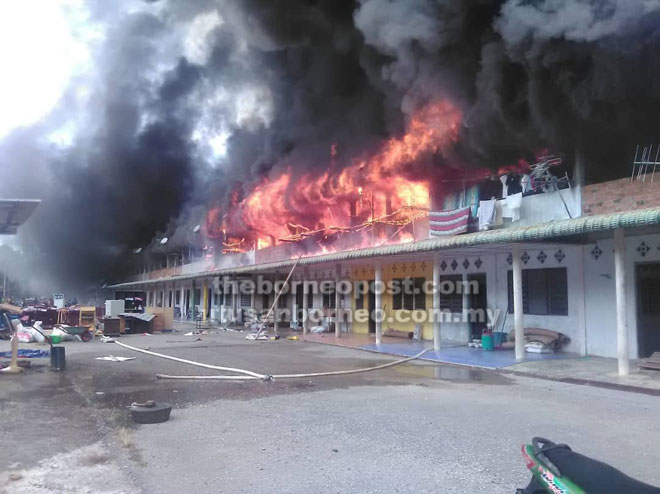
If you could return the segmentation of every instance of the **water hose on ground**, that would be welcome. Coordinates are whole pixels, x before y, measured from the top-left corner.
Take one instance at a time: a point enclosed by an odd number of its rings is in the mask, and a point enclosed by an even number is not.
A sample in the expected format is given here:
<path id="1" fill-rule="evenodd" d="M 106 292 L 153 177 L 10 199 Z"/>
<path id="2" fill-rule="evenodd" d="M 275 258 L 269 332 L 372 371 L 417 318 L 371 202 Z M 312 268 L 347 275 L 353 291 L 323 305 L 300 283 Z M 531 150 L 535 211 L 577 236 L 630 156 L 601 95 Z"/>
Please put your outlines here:
<path id="1" fill-rule="evenodd" d="M 263 375 L 246 370 L 224 367 L 201 363 L 189 360 L 171 356 L 158 353 L 130 346 L 120 342 L 116 341 L 114 343 L 122 347 L 135 351 L 146 354 L 171 360 L 196 366 L 210 369 L 247 375 L 257 379 L 266 379 L 270 376 Z"/>
<path id="2" fill-rule="evenodd" d="M 243 375 L 237 376 L 229 376 L 225 375 L 215 376 L 193 376 L 195 375 L 184 376 L 157 374 L 156 377 L 160 379 L 195 380 L 262 380 L 308 378 L 330 376 L 348 375 L 380 370 L 402 364 L 419 358 L 431 349 L 426 349 L 413 356 L 377 366 L 348 370 L 321 372 L 313 373 L 268 375 L 252 372 L 247 370 L 217 366 L 197 362 L 170 356 L 137 348 L 115 341 L 115 343 L 125 348 L 151 355 L 192 365 L 211 369 L 237 373 Z"/>

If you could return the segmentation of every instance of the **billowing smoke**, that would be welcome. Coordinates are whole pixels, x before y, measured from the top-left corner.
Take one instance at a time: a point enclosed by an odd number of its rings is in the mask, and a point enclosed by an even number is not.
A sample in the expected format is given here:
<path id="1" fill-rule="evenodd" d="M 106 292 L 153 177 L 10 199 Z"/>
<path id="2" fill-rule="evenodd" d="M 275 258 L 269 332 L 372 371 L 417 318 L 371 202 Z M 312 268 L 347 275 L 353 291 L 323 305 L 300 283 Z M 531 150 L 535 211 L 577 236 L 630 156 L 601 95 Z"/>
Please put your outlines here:
<path id="1" fill-rule="evenodd" d="M 660 104 L 660 63 L 656 55 L 660 46 L 660 3 L 656 0 L 360 0 L 283 0 L 117 1 L 87 0 L 83 25 L 95 27 L 88 41 L 92 64 L 71 78 L 70 85 L 54 109 L 42 121 L 13 131 L 0 141 L 0 176 L 3 196 L 44 198 L 44 203 L 21 234 L 21 246 L 32 267 L 32 278 L 43 286 L 76 289 L 117 278 L 127 267 L 131 252 L 167 236 L 172 247 L 193 243 L 190 233 L 211 206 L 226 209 L 231 200 L 245 196 L 264 177 L 289 168 L 299 172 L 326 169 L 331 145 L 338 150 L 332 166 L 343 167 L 355 156 L 377 148 L 386 138 L 398 136 L 416 110 L 439 99 L 449 99 L 463 114 L 459 139 L 451 153 L 433 161 L 434 166 L 465 165 L 499 167 L 547 148 L 570 159 L 579 150 L 593 180 L 626 175 L 635 145 L 660 140 L 660 124 L 652 111 Z"/>

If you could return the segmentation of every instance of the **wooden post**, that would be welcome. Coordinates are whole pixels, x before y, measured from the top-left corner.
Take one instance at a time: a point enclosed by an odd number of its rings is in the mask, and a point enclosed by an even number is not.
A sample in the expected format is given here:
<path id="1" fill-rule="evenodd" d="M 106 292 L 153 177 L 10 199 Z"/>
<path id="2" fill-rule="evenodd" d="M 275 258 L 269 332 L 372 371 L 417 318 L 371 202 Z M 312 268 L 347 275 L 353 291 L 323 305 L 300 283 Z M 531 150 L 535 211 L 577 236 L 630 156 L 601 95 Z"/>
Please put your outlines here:
<path id="1" fill-rule="evenodd" d="M 525 349 L 523 317 L 523 298 L 522 275 L 522 271 L 520 253 L 520 248 L 518 244 L 512 244 L 512 251 L 513 287 L 514 309 L 515 352 L 516 360 L 520 361 L 524 360 L 525 353 Z"/>
<path id="2" fill-rule="evenodd" d="M 441 312 L 440 305 L 440 292 L 439 288 L 440 282 L 440 257 L 435 257 L 433 264 L 433 336 L 434 350 L 437 351 L 441 350 L 441 329 L 440 316 Z"/>
<path id="3" fill-rule="evenodd" d="M 376 323 L 375 328 L 376 342 L 377 346 L 382 344 L 382 306 L 383 308 L 382 299 L 383 288 L 382 277 L 382 265 L 378 262 L 375 267 L 375 278 L 374 282 L 375 296 L 375 311 Z"/>
<path id="4" fill-rule="evenodd" d="M 627 375 L 629 371 L 628 332 L 626 308 L 625 277 L 625 239 L 623 229 L 616 229 L 614 233 L 615 254 L 614 258 L 615 262 L 615 282 L 616 298 L 617 320 L 617 348 L 618 370 L 619 375 Z"/>

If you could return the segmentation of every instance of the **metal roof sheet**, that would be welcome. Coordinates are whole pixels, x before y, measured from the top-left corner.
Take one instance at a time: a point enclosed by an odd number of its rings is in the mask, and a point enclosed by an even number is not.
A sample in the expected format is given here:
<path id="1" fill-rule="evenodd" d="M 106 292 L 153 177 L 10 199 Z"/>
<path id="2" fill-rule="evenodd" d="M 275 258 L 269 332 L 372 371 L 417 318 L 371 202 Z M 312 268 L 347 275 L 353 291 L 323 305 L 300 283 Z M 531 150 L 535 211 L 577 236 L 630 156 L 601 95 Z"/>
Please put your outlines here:
<path id="1" fill-rule="evenodd" d="M 624 228 L 637 228 L 660 225 L 660 208 L 604 214 L 549 222 L 531 226 L 506 228 L 458 235 L 444 238 L 431 238 L 414 242 L 359 249 L 300 258 L 300 266 L 331 262 L 338 262 L 386 256 L 438 251 L 491 244 L 533 242 Z M 231 268 L 218 269 L 205 272 L 168 277 L 151 280 L 145 280 L 122 283 L 110 286 L 109 288 L 122 288 L 157 283 L 179 281 L 212 276 L 270 271 L 291 267 L 296 262 L 295 258 L 282 261 Z"/>
<path id="2" fill-rule="evenodd" d="M 22 225 L 32 214 L 41 201 L 40 200 L 10 199 L 0 199 L 0 235 L 5 234 L 16 234 L 18 227 Z"/>

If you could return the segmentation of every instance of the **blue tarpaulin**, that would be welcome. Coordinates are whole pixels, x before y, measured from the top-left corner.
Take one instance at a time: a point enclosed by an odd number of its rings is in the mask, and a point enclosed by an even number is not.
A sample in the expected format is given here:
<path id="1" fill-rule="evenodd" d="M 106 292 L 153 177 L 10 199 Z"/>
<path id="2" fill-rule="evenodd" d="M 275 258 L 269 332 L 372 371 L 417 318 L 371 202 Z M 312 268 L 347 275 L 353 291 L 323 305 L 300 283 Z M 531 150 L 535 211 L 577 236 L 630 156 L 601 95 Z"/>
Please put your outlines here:
<path id="1" fill-rule="evenodd" d="M 45 358 L 50 356 L 50 352 L 47 350 L 22 349 L 21 349 L 18 349 L 18 358 Z M 0 352 L 0 358 L 11 358 L 11 351 L 7 351 L 3 352 Z"/>

